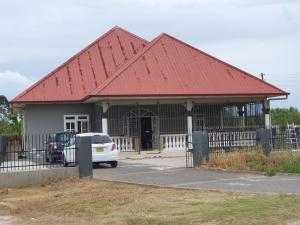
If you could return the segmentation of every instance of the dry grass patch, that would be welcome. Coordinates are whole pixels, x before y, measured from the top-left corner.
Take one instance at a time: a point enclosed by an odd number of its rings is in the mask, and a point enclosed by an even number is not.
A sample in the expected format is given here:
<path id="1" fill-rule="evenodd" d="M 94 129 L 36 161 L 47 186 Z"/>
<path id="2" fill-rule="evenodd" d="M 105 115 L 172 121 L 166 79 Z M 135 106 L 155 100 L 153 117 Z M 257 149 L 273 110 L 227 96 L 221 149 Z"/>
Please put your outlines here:
<path id="1" fill-rule="evenodd" d="M 300 173 L 300 154 L 296 152 L 288 151 L 290 150 L 273 152 L 269 156 L 265 156 L 261 149 L 255 149 L 248 151 L 236 151 L 232 153 L 224 154 L 217 155 L 205 163 L 205 166 L 217 168 L 237 170 L 259 171 L 264 172 L 268 175 L 274 175 L 278 172 L 287 173 Z"/>
<path id="2" fill-rule="evenodd" d="M 276 196 L 214 192 L 191 190 L 180 190 L 164 188 L 157 188 L 119 183 L 72 179 L 53 182 L 39 186 L 15 189 L 0 189 L 0 216 L 11 216 L 16 219 L 16 224 L 36 224 L 43 225 L 56 224 L 60 225 L 71 224 L 126 224 L 130 225 L 163 224 L 177 225 L 183 224 L 282 224 L 299 220 L 300 197 L 288 196 Z"/>

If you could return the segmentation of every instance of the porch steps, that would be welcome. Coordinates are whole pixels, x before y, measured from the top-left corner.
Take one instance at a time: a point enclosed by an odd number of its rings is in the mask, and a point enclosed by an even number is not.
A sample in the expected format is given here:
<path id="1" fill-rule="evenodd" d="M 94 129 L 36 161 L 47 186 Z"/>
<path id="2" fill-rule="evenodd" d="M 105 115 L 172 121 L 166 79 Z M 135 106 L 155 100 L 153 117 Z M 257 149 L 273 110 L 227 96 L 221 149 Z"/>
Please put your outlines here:
<path id="1" fill-rule="evenodd" d="M 300 151 L 299 146 L 297 134 L 296 132 L 294 123 L 290 124 L 287 124 L 288 136 L 288 141 L 291 146 L 292 146 L 292 150 L 295 151 Z"/>

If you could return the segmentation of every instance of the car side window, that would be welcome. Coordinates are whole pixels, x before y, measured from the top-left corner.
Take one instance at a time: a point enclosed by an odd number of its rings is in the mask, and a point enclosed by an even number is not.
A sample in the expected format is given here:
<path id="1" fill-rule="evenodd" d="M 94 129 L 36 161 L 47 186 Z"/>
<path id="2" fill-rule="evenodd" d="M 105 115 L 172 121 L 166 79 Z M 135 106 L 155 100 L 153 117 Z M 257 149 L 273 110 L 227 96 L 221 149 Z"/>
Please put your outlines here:
<path id="1" fill-rule="evenodd" d="M 75 136 L 72 136 L 70 139 L 70 143 L 69 141 L 70 145 L 75 145 Z"/>

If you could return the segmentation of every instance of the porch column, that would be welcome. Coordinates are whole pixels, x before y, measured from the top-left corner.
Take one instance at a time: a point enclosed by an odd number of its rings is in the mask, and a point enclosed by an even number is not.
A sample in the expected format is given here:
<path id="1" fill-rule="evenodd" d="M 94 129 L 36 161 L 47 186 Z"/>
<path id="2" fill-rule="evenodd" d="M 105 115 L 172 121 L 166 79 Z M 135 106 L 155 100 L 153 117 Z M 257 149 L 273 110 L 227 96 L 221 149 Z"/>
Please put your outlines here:
<path id="1" fill-rule="evenodd" d="M 245 114 L 246 112 L 245 105 L 239 105 L 238 108 L 238 112 L 240 119 L 240 127 L 244 128 L 245 126 Z"/>
<path id="2" fill-rule="evenodd" d="M 188 101 L 186 105 L 187 113 L 187 127 L 188 139 L 189 145 L 188 143 L 188 148 L 192 148 L 192 144 L 190 144 L 192 141 L 192 127 L 193 123 L 192 120 L 192 109 L 193 105 L 192 101 Z"/>
<path id="3" fill-rule="evenodd" d="M 108 108 L 108 104 L 107 102 L 103 102 L 102 105 L 102 133 L 106 133 L 107 135 L 108 131 L 108 119 L 107 114 Z"/>
<path id="4" fill-rule="evenodd" d="M 265 124 L 265 129 L 269 129 L 271 128 L 270 115 L 270 104 L 268 100 L 266 99 L 264 102 L 264 108 Z"/>

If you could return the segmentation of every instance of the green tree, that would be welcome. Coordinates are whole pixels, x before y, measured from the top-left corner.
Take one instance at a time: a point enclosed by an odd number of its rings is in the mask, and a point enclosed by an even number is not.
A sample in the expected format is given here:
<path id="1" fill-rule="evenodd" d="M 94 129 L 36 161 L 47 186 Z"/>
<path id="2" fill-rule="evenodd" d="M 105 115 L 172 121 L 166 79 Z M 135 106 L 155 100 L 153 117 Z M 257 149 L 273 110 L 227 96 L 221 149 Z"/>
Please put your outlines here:
<path id="1" fill-rule="evenodd" d="M 276 108 L 271 110 L 271 115 L 272 125 L 276 125 L 285 126 L 288 124 L 286 123 L 291 123 L 300 124 L 300 112 L 297 108 L 293 107 L 289 107 L 291 108 Z"/>
<path id="2" fill-rule="evenodd" d="M 8 122 L 8 113 L 9 109 L 8 111 L 9 106 L 8 101 L 6 97 L 2 95 L 0 95 L 0 134 L 4 132 L 3 131 L 5 128 Z"/>
<path id="3" fill-rule="evenodd" d="M 6 97 L 4 96 L 0 96 L 0 136 L 1 134 L 10 135 L 16 135 L 20 137 L 21 137 L 22 127 L 22 120 L 21 116 L 17 114 L 17 115 L 11 113 L 9 109 L 9 103 Z"/>

